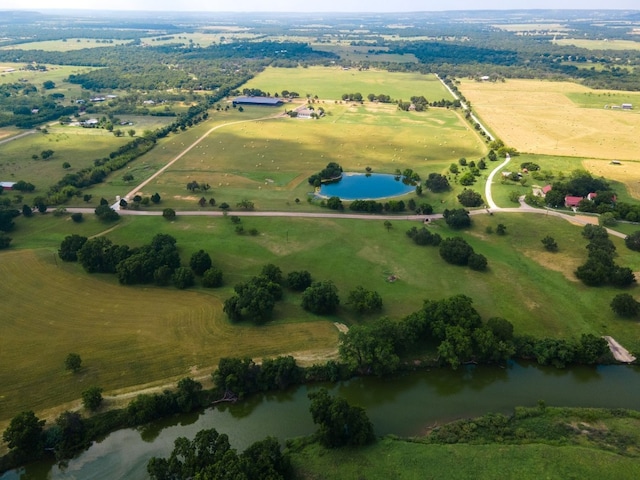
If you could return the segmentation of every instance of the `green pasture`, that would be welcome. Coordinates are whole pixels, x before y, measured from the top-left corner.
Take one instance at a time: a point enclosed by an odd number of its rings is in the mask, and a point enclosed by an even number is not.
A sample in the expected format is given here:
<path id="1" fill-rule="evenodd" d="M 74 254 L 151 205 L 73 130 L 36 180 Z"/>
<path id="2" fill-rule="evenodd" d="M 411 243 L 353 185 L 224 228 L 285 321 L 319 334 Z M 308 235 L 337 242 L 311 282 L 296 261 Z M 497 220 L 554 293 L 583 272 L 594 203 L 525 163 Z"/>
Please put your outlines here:
<path id="1" fill-rule="evenodd" d="M 244 229 L 257 228 L 258 236 L 238 235 L 232 222 L 226 217 L 179 217 L 171 223 L 160 217 L 124 217 L 116 224 L 103 225 L 90 218 L 79 224 L 49 215 L 18 219 L 11 249 L 0 253 L 0 276 L 10 280 L 0 292 L 4 320 L 0 325 L 0 344 L 5 362 L 16 367 L 0 371 L 0 418 L 8 418 L 24 408 L 42 409 L 74 400 L 87 385 L 100 385 L 108 391 L 166 381 L 189 373 L 191 366 L 207 375 L 224 355 L 264 356 L 292 352 L 325 352 L 336 346 L 337 332 L 330 322 L 359 323 L 369 318 L 356 315 L 344 302 L 349 291 L 358 285 L 380 292 L 385 304 L 381 314 L 397 320 L 420 308 L 424 299 L 438 299 L 461 293 L 469 295 L 484 319 L 497 315 L 511 320 L 518 334 L 564 338 L 587 333 L 612 335 L 631 351 L 638 351 L 637 322 L 616 318 L 608 304 L 619 291 L 612 288 L 588 288 L 575 281 L 572 272 L 587 256 L 579 228 L 561 220 L 534 214 L 500 214 L 475 216 L 472 230 L 453 233 L 440 221 L 429 227 L 443 236 L 461 235 L 489 260 L 489 270 L 482 273 L 444 263 L 435 248 L 414 246 L 404 233 L 417 223 L 390 219 L 392 227 L 388 232 L 381 220 L 361 220 L 242 217 Z M 102 232 L 117 244 L 137 246 L 148 242 L 157 232 L 175 235 L 184 262 L 197 250 L 206 249 L 225 274 L 225 287 L 215 290 L 119 286 L 114 275 L 87 275 L 78 265 L 61 262 L 55 255 L 60 240 L 70 233 L 89 235 Z M 232 286 L 257 274 L 265 263 L 275 263 L 285 272 L 307 269 L 316 280 L 334 280 L 343 302 L 337 314 L 326 319 L 301 310 L 299 294 L 287 293 L 274 312 L 275 321 L 267 326 L 230 325 L 221 311 L 221 302 L 232 294 Z M 619 254 L 617 262 L 639 271 L 640 259 L 617 238 L 613 239 Z M 80 354 L 86 367 L 78 377 L 63 370 L 63 359 L 71 350 Z M 561 250 L 555 255 L 544 251 L 539 240 L 548 234 L 556 239 Z M 507 225 L 507 235 L 486 234 L 486 227 L 500 223 Z M 397 281 L 389 284 L 388 275 L 396 275 Z"/>
<path id="2" fill-rule="evenodd" d="M 210 135 L 144 189 L 145 195 L 158 191 L 163 198 L 171 199 L 171 205 L 183 209 L 192 209 L 200 197 L 215 198 L 218 204 L 226 202 L 233 208 L 240 200 L 247 199 L 254 202 L 257 210 L 305 209 L 306 199 L 313 189 L 307 182 L 308 177 L 324 168 L 328 162 L 337 162 L 347 171 L 364 172 L 367 166 L 377 173 L 389 173 L 410 168 L 419 173 L 424 180 L 429 173 L 442 171 L 461 157 L 478 160 L 485 154 L 486 148 L 481 140 L 462 120 L 455 111 L 440 109 L 431 109 L 425 112 L 400 112 L 394 106 L 373 104 L 349 105 L 327 102 L 319 104 L 326 108 L 327 115 L 319 120 L 306 120 L 284 117 L 225 126 Z M 211 185 L 212 189 L 207 192 L 188 192 L 185 185 L 192 180 Z M 433 203 L 448 202 L 449 196 L 438 196 L 425 192 L 424 200 Z M 246 107 L 244 113 L 263 112 L 265 107 Z"/>
<path id="3" fill-rule="evenodd" d="M 129 192 L 172 160 L 213 128 L 239 121 L 249 121 L 279 113 L 269 109 L 259 108 L 247 109 L 243 112 L 230 108 L 227 112 L 210 110 L 208 120 L 201 123 L 178 134 L 171 134 L 164 138 L 159 140 L 153 150 L 130 163 L 125 170 L 113 172 L 105 182 L 88 188 L 85 192 L 93 195 L 94 199 L 106 198 L 113 202 L 117 196 L 123 197 Z M 192 180 L 187 180 L 172 192 L 167 189 L 158 190 L 161 183 L 160 179 L 141 190 L 143 195 L 151 195 L 157 191 L 165 202 L 164 206 L 175 206 L 180 204 L 179 196 L 189 193 L 186 189 L 186 183 Z M 172 117 L 130 117 L 122 114 L 122 120 L 134 118 L 134 125 L 122 127 L 125 132 L 130 128 L 136 129 L 136 135 L 143 133 L 142 127 L 152 121 L 173 121 Z M 128 173 L 134 176 L 134 181 L 124 182 L 123 176 Z M 75 206 L 82 206 L 83 202 L 79 200 L 72 201 Z M 208 181 L 203 178 L 197 174 L 196 181 Z M 189 203 L 189 208 L 193 207 L 196 203 Z M 177 195 L 179 199 L 173 199 L 172 195 Z"/>
<path id="4" fill-rule="evenodd" d="M 436 77 L 430 74 L 391 72 L 371 70 L 344 69 L 336 65 L 335 67 L 314 67 L 290 69 L 276 68 L 268 68 L 248 82 L 245 86 L 249 88 L 258 88 L 273 94 L 282 90 L 297 91 L 303 98 L 306 94 L 317 95 L 320 99 L 329 100 L 340 100 L 345 93 L 361 93 L 365 99 L 369 93 L 390 95 L 395 100 L 403 99 L 407 101 L 413 96 L 423 96 L 429 100 L 453 99 L 450 94 Z"/>
<path id="5" fill-rule="evenodd" d="M 319 43 L 312 45 L 315 50 L 323 51 L 333 53 L 339 56 L 341 60 L 357 63 L 362 62 L 379 62 L 402 63 L 419 63 L 419 60 L 412 54 L 407 54 L 406 55 L 385 53 L 388 48 L 373 45 L 363 46 L 354 46 L 347 43 L 343 44 L 333 44 Z"/>
<path id="6" fill-rule="evenodd" d="M 634 41 L 635 40 L 605 39 L 601 40 L 568 38 L 563 38 L 565 39 L 553 40 L 555 44 L 563 46 L 573 46 L 590 50 L 640 50 L 640 42 Z"/>
<path id="7" fill-rule="evenodd" d="M 106 47 L 111 47 L 124 44 L 131 40 L 114 40 L 79 38 L 70 38 L 66 39 L 30 42 L 16 45 L 8 45 L 0 48 L 0 50 L 33 50 L 54 51 L 61 52 L 78 50 L 83 49 Z"/>
<path id="8" fill-rule="evenodd" d="M 67 126 L 52 124 L 47 129 L 49 133 L 38 132 L 4 144 L 0 144 L 0 176 L 3 181 L 13 181 L 22 180 L 32 183 L 37 187 L 33 195 L 45 195 L 49 186 L 53 185 L 65 175 L 92 165 L 95 159 L 106 157 L 113 151 L 130 140 L 128 136 L 116 137 L 106 130 Z M 53 156 L 46 160 L 42 160 L 40 156 L 44 150 L 54 150 Z M 71 168 L 65 170 L 62 165 L 66 162 L 70 163 Z M 38 156 L 37 160 L 32 159 L 32 155 Z"/>
<path id="9" fill-rule="evenodd" d="M 632 103 L 636 108 L 640 106 L 640 93 L 632 92 L 618 92 L 614 91 L 598 93 L 595 91 L 588 92 L 568 92 L 564 94 L 577 105 L 582 108 L 591 108 L 602 109 L 606 106 L 610 106 L 615 105 L 620 106 L 624 103 Z M 621 111 L 620 114 L 628 114 L 637 113 L 637 108 L 636 111 Z"/>
<path id="10" fill-rule="evenodd" d="M 527 480 L 538 480 L 542 478 L 549 480 L 618 478 L 623 479 L 637 478 L 640 474 L 640 464 L 636 458 L 589 446 L 560 446 L 552 444 L 534 443 L 520 445 L 494 444 L 475 445 L 471 444 L 434 445 L 394 438 L 385 438 L 368 447 L 334 449 L 329 450 L 313 444 L 292 455 L 292 463 L 297 473 L 296 480 L 343 480 L 359 478 L 382 480 L 400 478 L 410 480 L 437 479 L 444 478 L 452 480 L 492 480 L 497 478 Z"/>
<path id="11" fill-rule="evenodd" d="M 0 66 L 2 70 L 0 74 L 0 83 L 16 83 L 23 79 L 37 86 L 41 85 L 45 81 L 50 80 L 54 82 L 58 88 L 49 90 L 50 93 L 58 92 L 65 93 L 59 89 L 60 86 L 70 74 L 76 74 L 85 73 L 95 68 L 90 67 L 55 65 L 46 64 L 47 71 L 29 70 L 23 69 L 25 63 L 9 63 L 3 62 Z M 78 86 L 64 83 L 66 88 L 81 88 Z M 4 72 L 8 68 L 15 68 L 14 72 Z"/>

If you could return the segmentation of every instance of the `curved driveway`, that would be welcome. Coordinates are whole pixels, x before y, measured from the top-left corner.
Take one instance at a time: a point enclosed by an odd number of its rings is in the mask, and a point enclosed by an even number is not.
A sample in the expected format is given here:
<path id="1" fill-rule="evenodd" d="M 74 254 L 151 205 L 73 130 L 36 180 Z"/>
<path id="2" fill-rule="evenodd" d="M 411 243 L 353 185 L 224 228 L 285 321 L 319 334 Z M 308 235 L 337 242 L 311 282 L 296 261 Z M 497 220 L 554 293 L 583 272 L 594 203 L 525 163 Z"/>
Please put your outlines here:
<path id="1" fill-rule="evenodd" d="M 232 211 L 233 215 L 249 217 L 279 217 L 302 218 L 331 218 L 365 220 L 398 220 L 421 221 L 434 220 L 443 218 L 443 214 L 418 215 L 368 214 L 329 212 L 301 212 L 279 211 Z M 487 201 L 488 208 L 469 211 L 471 215 L 491 214 L 496 213 L 531 213 L 548 215 L 564 219 L 572 223 L 585 225 L 589 222 L 574 216 L 553 210 L 536 208 L 530 206 L 521 201 L 519 208 L 505 208 L 497 206 L 493 199 L 491 189 L 493 180 L 496 174 L 510 162 L 510 156 L 508 154 L 504 161 L 493 169 L 488 176 L 485 186 L 485 197 Z M 214 126 L 205 133 L 150 177 L 128 193 L 125 198 L 134 195 L 185 155 L 213 132 L 226 126 L 249 122 L 259 121 L 276 118 L 283 115 L 281 113 L 256 119 L 239 120 Z M 175 212 L 179 216 L 209 216 L 220 217 L 226 214 L 222 211 L 195 210 Z M 136 210 L 120 210 L 117 202 L 113 206 L 120 214 L 136 216 L 142 215 L 155 216 L 162 216 L 162 211 Z M 71 207 L 66 210 L 72 213 L 94 213 L 94 208 Z M 625 234 L 607 228 L 608 233 L 625 239 Z M 443 83 L 450 91 L 448 86 Z"/>

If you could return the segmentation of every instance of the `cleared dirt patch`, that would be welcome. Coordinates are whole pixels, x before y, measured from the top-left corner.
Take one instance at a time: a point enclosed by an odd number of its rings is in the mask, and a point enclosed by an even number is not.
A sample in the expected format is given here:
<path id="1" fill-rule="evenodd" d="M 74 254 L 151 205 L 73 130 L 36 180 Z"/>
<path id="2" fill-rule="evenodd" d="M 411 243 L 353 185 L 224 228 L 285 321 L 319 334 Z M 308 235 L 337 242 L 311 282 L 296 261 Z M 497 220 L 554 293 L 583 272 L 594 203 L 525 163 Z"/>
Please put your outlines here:
<path id="1" fill-rule="evenodd" d="M 617 361 L 627 363 L 635 362 L 636 358 L 632 355 L 614 339 L 609 336 L 602 337 L 606 340 L 612 353 Z"/>

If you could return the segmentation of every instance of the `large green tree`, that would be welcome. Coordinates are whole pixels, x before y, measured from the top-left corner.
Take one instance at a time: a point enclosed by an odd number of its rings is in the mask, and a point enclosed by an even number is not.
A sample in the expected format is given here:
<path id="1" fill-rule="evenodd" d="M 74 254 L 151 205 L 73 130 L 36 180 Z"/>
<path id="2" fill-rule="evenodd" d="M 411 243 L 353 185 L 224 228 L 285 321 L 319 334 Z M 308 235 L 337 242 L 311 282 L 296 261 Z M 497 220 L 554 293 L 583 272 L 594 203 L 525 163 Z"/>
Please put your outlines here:
<path id="1" fill-rule="evenodd" d="M 308 394 L 311 401 L 310 410 L 314 422 L 320 426 L 316 435 L 321 444 L 329 448 L 335 448 L 345 446 L 356 446 L 369 444 L 375 439 L 372 425 L 362 407 L 351 406 L 345 399 L 330 396 L 327 389 L 323 388 L 318 391 Z"/>
<path id="2" fill-rule="evenodd" d="M 378 292 L 365 289 L 363 286 L 357 286 L 354 290 L 350 291 L 348 295 L 347 304 L 351 306 L 358 314 L 367 314 L 380 311 L 383 305 L 382 298 Z"/>
<path id="3" fill-rule="evenodd" d="M 191 268 L 196 275 L 201 276 L 212 266 L 212 261 L 210 255 L 206 252 L 201 249 L 198 251 L 193 253 L 190 259 L 190 263 L 189 264 Z"/>
<path id="4" fill-rule="evenodd" d="M 337 287 L 330 281 L 320 281 L 312 283 L 302 294 L 302 306 L 304 309 L 320 315 L 331 314 L 336 311 L 340 303 Z"/>
<path id="5" fill-rule="evenodd" d="M 78 259 L 77 253 L 82 247 L 86 242 L 88 238 L 77 234 L 73 234 L 66 237 L 61 243 L 58 253 L 59 257 L 64 261 L 77 261 Z"/>
<path id="6" fill-rule="evenodd" d="M 24 411 L 13 418 L 7 428 L 3 433 L 2 439 L 6 442 L 10 449 L 14 449 L 22 454 L 28 453 L 31 454 L 39 452 L 43 446 L 43 427 L 46 421 L 38 419 L 33 411 Z"/>

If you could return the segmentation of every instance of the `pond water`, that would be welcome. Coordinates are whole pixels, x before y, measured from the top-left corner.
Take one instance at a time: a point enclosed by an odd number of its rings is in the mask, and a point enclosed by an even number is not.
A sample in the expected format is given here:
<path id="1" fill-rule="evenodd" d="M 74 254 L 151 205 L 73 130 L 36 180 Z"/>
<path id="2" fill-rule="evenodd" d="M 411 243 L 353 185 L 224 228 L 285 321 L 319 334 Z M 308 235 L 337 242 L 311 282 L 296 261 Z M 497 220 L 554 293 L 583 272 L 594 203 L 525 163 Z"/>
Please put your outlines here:
<path id="1" fill-rule="evenodd" d="M 341 181 L 325 184 L 320 187 L 320 191 L 319 196 L 328 198 L 335 196 L 345 201 L 360 200 L 375 200 L 403 195 L 411 192 L 415 190 L 415 185 L 407 184 L 402 181 L 403 177 L 389 174 L 371 174 L 348 172 L 344 172 Z"/>
<path id="2" fill-rule="evenodd" d="M 364 407 L 378 435 L 395 434 L 402 436 L 420 435 L 428 427 L 455 419 L 472 417 L 491 412 L 511 413 L 514 406 L 533 406 L 542 399 L 550 406 L 599 407 L 640 409 L 640 368 L 627 366 L 580 367 L 563 370 L 513 363 L 506 368 L 469 367 L 454 371 L 442 369 L 412 373 L 395 379 L 359 378 L 328 386 L 334 395 L 339 395 L 353 404 Z M 114 432 L 71 461 L 64 470 L 44 462 L 1 475 L 0 480 L 83 479 L 125 479 L 137 480 L 146 479 L 146 464 L 152 456 L 168 456 L 173 448 L 173 441 L 181 435 L 192 439 L 199 430 L 213 428 L 228 435 L 232 446 L 240 451 L 256 441 L 270 435 L 282 439 L 311 434 L 315 429 L 310 417 L 307 394 L 320 386 L 312 385 L 266 395 L 257 395 L 240 404 L 207 409 L 203 412 L 173 417 L 140 429 L 127 429 Z"/>

